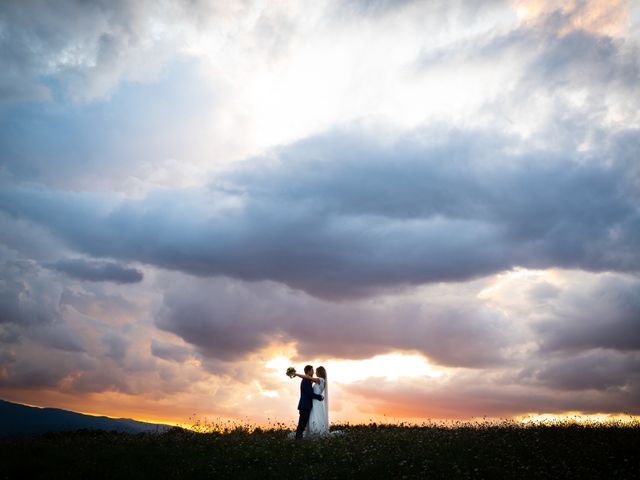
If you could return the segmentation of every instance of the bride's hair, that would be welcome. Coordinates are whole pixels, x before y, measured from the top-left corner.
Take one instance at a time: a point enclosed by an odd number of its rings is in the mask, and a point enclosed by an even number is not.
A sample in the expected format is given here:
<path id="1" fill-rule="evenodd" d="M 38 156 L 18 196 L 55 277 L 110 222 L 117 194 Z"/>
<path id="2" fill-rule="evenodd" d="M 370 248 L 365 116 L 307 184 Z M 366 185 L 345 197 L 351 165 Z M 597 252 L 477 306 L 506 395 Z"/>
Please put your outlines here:
<path id="1" fill-rule="evenodd" d="M 326 380 L 327 378 L 327 376 L 325 368 L 323 366 L 319 366 L 316 370 L 316 375 L 319 377 L 321 377 Z"/>

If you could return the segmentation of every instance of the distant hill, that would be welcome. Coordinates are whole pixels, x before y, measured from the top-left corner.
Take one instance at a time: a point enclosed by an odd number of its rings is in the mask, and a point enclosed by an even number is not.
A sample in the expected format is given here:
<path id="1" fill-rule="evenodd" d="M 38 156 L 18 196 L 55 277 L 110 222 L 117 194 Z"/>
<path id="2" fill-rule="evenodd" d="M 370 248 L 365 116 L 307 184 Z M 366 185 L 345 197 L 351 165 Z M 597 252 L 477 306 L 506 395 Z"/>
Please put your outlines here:
<path id="1" fill-rule="evenodd" d="M 163 432 L 173 427 L 167 425 L 142 422 L 126 418 L 111 418 L 103 416 L 93 416 L 56 408 L 46 408 L 32 407 L 6 401 L 0 399 L 0 436 L 27 436 L 60 431 L 82 429 L 90 429 L 113 430 L 130 433 L 151 432 Z"/>

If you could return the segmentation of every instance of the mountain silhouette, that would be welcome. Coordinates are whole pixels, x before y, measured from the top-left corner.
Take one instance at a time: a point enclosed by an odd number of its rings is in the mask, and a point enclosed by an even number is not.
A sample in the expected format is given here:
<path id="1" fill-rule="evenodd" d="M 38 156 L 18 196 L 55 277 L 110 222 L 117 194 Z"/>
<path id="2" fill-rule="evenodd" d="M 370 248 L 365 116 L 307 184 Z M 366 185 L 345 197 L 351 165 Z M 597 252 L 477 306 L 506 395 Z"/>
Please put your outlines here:
<path id="1" fill-rule="evenodd" d="M 160 433 L 173 428 L 168 425 L 143 422 L 127 418 L 111 418 L 104 416 L 93 416 L 56 408 L 45 408 L 33 407 L 16 403 L 0 400 L 0 436 L 27 436 L 36 435 L 48 432 L 55 432 L 82 429 L 100 430 L 125 432 L 129 433 L 156 432 Z"/>

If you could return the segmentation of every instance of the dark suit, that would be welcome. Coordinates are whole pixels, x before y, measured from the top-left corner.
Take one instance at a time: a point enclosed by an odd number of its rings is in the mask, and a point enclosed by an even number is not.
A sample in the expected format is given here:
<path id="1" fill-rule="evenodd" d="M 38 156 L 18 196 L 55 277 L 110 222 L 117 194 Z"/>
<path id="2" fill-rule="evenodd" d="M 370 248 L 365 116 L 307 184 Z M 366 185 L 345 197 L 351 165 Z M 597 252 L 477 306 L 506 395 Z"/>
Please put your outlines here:
<path id="1" fill-rule="evenodd" d="M 301 438 L 308 422 L 312 406 L 312 399 L 323 400 L 322 396 L 314 393 L 312 383 L 309 379 L 302 379 L 300 386 L 300 399 L 298 405 L 299 415 L 300 413 L 299 421 L 295 437 L 297 438 Z"/>

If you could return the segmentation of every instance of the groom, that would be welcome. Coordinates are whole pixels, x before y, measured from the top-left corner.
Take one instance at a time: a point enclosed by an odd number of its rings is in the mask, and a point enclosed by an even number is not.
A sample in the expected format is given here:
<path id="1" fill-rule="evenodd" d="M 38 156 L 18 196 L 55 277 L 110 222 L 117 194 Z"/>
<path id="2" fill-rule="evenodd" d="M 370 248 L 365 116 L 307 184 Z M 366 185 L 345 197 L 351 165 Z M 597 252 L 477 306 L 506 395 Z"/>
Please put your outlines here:
<path id="1" fill-rule="evenodd" d="M 300 399 L 298 404 L 299 416 L 299 421 L 295 436 L 296 439 L 302 438 L 305 429 L 309 420 L 312 407 L 312 399 L 316 399 L 322 401 L 324 397 L 313 392 L 312 382 L 305 378 L 303 378 L 300 385 Z M 310 376 L 314 376 L 314 368 L 310 365 L 304 366 L 304 373 Z"/>

